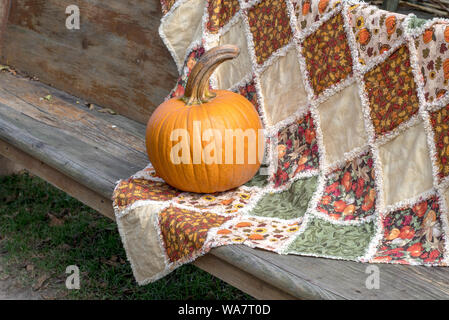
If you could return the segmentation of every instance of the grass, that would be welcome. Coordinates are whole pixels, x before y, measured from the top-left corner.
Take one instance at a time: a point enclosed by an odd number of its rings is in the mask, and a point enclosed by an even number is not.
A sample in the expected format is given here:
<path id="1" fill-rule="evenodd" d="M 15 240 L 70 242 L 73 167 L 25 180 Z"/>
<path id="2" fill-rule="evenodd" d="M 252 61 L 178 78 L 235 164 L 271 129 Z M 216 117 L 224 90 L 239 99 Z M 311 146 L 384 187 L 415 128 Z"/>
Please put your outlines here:
<path id="1" fill-rule="evenodd" d="M 130 265 L 127 261 L 115 223 L 108 219 L 37 177 L 24 173 L 0 178 L 0 257 L 4 271 L 20 280 L 22 286 L 34 286 L 35 290 L 51 287 L 53 298 L 80 299 L 250 299 L 249 296 L 205 272 L 191 265 L 185 265 L 159 281 L 145 286 L 138 286 L 133 277 Z M 68 265 L 78 265 L 81 273 L 81 290 L 69 290 L 65 289 L 66 269 Z"/>

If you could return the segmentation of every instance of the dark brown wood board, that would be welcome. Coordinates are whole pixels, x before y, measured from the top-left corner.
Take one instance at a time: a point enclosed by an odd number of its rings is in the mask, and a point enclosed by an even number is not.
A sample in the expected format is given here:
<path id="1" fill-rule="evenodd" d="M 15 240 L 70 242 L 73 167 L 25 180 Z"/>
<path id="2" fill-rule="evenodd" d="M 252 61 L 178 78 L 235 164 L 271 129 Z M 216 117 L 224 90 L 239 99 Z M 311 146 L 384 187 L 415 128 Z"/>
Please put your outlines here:
<path id="1" fill-rule="evenodd" d="M 32 167 L 36 172 L 51 182 L 53 175 L 58 175 L 53 183 L 63 190 L 94 206 L 109 218 L 111 213 L 106 210 L 110 204 L 100 199 L 110 199 L 116 180 L 128 177 L 147 164 L 147 157 L 144 150 L 144 125 L 119 115 L 111 115 L 88 109 L 79 99 L 41 83 L 2 72 L 0 78 L 0 154 L 17 160 L 24 159 L 22 164 Z M 216 248 L 209 253 L 214 258 L 200 258 L 196 264 L 200 267 L 258 298 L 347 299 L 449 299 L 449 268 L 379 264 L 380 288 L 371 290 L 366 287 L 367 267 L 372 265 L 354 262 L 290 255 L 286 256 L 235 245 Z M 51 94 L 50 101 L 43 98 Z"/>
<path id="2" fill-rule="evenodd" d="M 159 0 L 75 0 L 13 0 L 11 4 L 9 19 L 3 37 L 3 49 L 1 53 L 1 63 L 7 64 L 38 78 L 45 83 L 100 105 L 113 109 L 129 118 L 145 123 L 154 109 L 160 104 L 176 82 L 177 72 L 174 62 L 159 37 L 158 28 L 160 23 L 161 11 Z M 66 28 L 66 7 L 75 4 L 80 8 L 80 30 L 70 30 Z"/>

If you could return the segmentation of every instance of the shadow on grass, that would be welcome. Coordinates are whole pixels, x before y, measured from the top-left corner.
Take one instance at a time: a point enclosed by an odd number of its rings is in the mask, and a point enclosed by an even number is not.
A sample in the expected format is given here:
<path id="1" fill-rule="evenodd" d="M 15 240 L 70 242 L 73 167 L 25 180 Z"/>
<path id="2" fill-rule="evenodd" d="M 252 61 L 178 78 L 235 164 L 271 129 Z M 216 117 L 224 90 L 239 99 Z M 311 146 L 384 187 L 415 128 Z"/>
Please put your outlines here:
<path id="1" fill-rule="evenodd" d="M 126 260 L 125 253 L 115 223 L 37 177 L 24 173 L 6 177 L 0 177 L 0 257 L 3 262 L 3 270 L 11 275 L 20 278 L 23 285 L 33 285 L 35 290 L 52 288 L 55 293 L 54 298 L 81 299 L 251 299 L 247 295 L 205 272 L 191 265 L 183 266 L 164 278 L 154 283 L 141 287 L 136 284 L 129 264 Z M 81 277 L 80 290 L 69 290 L 65 289 L 66 269 L 70 264 L 80 267 Z"/>

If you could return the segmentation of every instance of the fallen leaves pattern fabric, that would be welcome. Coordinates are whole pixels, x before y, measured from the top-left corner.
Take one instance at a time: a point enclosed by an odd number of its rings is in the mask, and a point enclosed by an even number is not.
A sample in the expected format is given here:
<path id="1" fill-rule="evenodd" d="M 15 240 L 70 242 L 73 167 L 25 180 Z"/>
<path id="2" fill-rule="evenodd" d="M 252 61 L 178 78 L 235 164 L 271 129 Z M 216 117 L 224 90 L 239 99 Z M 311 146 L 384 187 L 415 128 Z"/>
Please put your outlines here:
<path id="1" fill-rule="evenodd" d="M 438 173 L 440 178 L 446 178 L 449 174 L 449 105 L 447 105 L 439 110 L 432 112 L 431 115 L 431 123 L 433 128 L 434 134 L 434 138 L 437 156 L 438 167 Z"/>
<path id="2" fill-rule="evenodd" d="M 132 179 L 132 178 L 125 181 L 121 181 L 114 190 L 113 198 L 115 207 L 122 209 L 131 205 L 140 200 L 144 200 L 165 201 L 170 200 L 177 196 L 180 192 L 164 182 L 148 180 L 149 179 Z"/>
<path id="3" fill-rule="evenodd" d="M 321 26 L 317 31 L 306 38 L 303 44 L 302 52 L 306 60 L 306 64 L 315 94 L 318 95 L 325 90 L 350 76 L 352 72 L 352 57 L 343 24 L 343 18 L 341 14 L 337 14 L 332 18 Z"/>
<path id="4" fill-rule="evenodd" d="M 287 6 L 285 0 L 263 0 L 249 10 L 248 11 L 248 20 L 251 33 L 254 40 L 254 48 L 257 62 L 261 64 L 267 60 L 271 55 L 272 53 L 288 44 L 293 37 L 293 33 L 290 26 L 290 20 L 287 13 Z"/>
<path id="5" fill-rule="evenodd" d="M 436 20 L 429 22 L 382 10 L 355 0 L 209 0 L 196 36 L 189 44 L 180 35 L 167 37 L 162 27 L 160 32 L 168 48 L 184 45 L 188 55 L 180 71 L 180 77 L 169 97 L 182 96 L 190 71 L 207 49 L 215 45 L 234 23 L 242 24 L 242 44 L 246 41 L 251 69 L 231 89 L 254 103 L 264 125 L 266 141 L 265 160 L 261 169 L 251 181 L 236 189 L 214 194 L 195 194 L 178 191 L 164 183 L 151 164 L 128 179 L 119 182 L 114 190 L 113 202 L 119 228 L 126 247 L 138 248 L 150 260 L 164 258 L 162 263 L 144 265 L 152 276 L 139 274 L 136 278 L 152 281 L 218 246 L 240 244 L 284 254 L 296 254 L 356 261 L 446 266 L 449 261 L 448 246 L 445 242 L 449 234 L 449 195 L 449 95 L 447 91 L 449 76 L 449 30 L 447 21 Z M 263 79 L 265 86 L 282 80 L 287 95 L 297 89 L 297 81 L 286 81 L 300 76 L 306 102 L 290 101 L 282 95 L 277 101 L 287 106 L 267 104 L 260 77 L 274 63 L 283 67 L 274 79 Z M 334 113 L 335 123 L 324 130 L 321 104 L 330 101 L 345 105 L 345 115 Z M 191 13 L 190 0 L 162 0 L 162 8 L 166 15 Z M 364 131 L 366 139 L 357 144 L 349 143 L 351 126 Z M 137 243 L 127 243 L 132 238 L 145 237 L 146 231 L 151 244 L 143 247 Z M 327 156 L 333 142 L 336 151 L 341 143 L 347 146 L 330 161 Z M 355 85 L 356 89 L 350 94 L 357 95 L 352 113 L 346 89 Z M 282 120 L 272 125 L 265 120 L 275 111 L 282 113 Z M 296 58 L 295 67 L 289 68 L 281 59 Z M 129 255 L 131 263 L 144 263 L 135 253 Z M 424 180 L 422 168 L 429 169 Z M 215 81 L 211 81 L 210 87 L 217 90 Z M 429 190 L 423 190 L 423 184 L 431 186 Z M 163 270 L 154 267 L 163 264 Z M 271 90 L 276 94 L 276 85 Z"/>
<path id="6" fill-rule="evenodd" d="M 418 112 L 419 106 L 415 83 L 411 67 L 409 49 L 405 46 L 400 46 L 388 59 L 365 74 L 366 92 L 367 90 L 370 106 L 370 112 L 376 134 L 379 136 L 391 131 L 404 122 L 408 120 Z"/>
<path id="7" fill-rule="evenodd" d="M 230 218 L 207 212 L 201 213 L 178 208 L 170 206 L 169 208 L 163 210 L 159 215 L 159 220 L 160 228 L 167 255 L 171 262 L 190 259 L 202 249 L 207 236 L 208 231 L 212 228 L 220 226 Z"/>
<path id="8" fill-rule="evenodd" d="M 209 0 L 207 8 L 209 16 L 207 24 L 208 31 L 212 33 L 217 33 L 221 27 L 223 27 L 236 13 L 240 9 L 238 0 Z"/>

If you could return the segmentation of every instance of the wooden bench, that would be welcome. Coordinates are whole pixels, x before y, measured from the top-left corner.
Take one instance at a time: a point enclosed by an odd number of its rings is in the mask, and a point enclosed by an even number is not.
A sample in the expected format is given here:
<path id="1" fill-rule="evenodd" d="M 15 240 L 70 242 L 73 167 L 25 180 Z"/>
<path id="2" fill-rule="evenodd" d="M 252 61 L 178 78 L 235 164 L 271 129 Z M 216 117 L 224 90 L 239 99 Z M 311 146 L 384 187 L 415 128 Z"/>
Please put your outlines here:
<path id="1" fill-rule="evenodd" d="M 158 0 L 137 1 L 107 0 L 76 0 L 80 8 L 82 25 L 78 32 L 65 29 L 65 7 L 74 2 L 70 0 L 15 0 L 12 4 L 7 25 L 3 27 L 1 62 L 39 79 L 38 81 L 6 71 L 0 72 L 0 155 L 36 174 L 109 218 L 114 219 L 110 197 L 117 180 L 131 175 L 148 164 L 144 144 L 145 121 L 175 83 L 176 71 L 171 58 L 158 37 L 157 30 L 159 23 L 160 9 Z M 367 289 L 366 284 L 368 264 L 298 256 L 285 256 L 241 246 L 227 246 L 214 249 L 193 264 L 257 298 L 264 299 L 426 299 L 449 298 L 449 269 L 387 265 L 376 265 L 380 271 L 380 289 Z M 87 102 L 116 110 L 120 115 L 99 112 L 100 107 L 88 109 Z M 8 5 L 4 0 L 0 7 L 1 16 L 6 17 Z"/>

